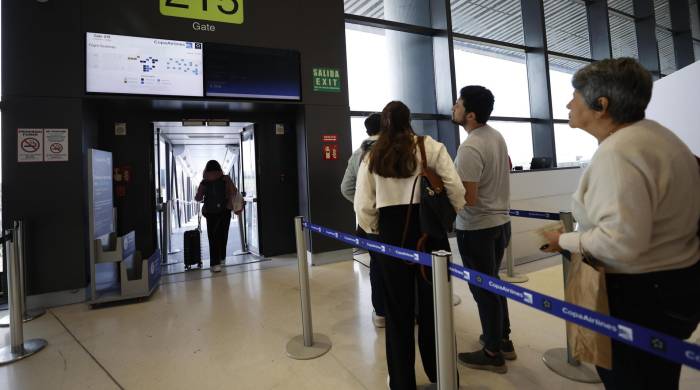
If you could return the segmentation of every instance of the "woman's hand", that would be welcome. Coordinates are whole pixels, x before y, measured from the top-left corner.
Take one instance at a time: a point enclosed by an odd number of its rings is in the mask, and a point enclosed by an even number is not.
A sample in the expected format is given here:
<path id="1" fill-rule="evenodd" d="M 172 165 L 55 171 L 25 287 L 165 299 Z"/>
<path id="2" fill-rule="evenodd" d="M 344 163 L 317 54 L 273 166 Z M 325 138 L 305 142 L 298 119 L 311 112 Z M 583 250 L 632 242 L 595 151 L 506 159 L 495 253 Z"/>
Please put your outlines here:
<path id="1" fill-rule="evenodd" d="M 548 242 L 539 249 L 545 252 L 556 253 L 561 252 L 562 248 L 559 245 L 559 238 L 562 233 L 561 231 L 547 231 L 542 233 Z"/>

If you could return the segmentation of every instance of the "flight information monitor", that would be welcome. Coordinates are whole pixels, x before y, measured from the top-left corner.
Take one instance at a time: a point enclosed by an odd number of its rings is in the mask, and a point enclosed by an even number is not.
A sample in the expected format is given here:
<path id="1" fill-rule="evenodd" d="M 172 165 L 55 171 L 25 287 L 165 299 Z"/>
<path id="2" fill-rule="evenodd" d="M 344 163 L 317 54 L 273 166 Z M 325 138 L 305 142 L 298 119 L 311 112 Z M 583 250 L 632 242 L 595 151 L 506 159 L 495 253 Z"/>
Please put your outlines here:
<path id="1" fill-rule="evenodd" d="M 205 96 L 260 99 L 285 100 L 301 100 L 300 71 L 300 57 L 298 52 L 287 50 L 248 47 L 220 44 L 207 43 L 205 47 Z"/>
<path id="2" fill-rule="evenodd" d="M 86 91 L 92 93 L 109 93 L 203 97 L 203 56 L 202 43 L 152 38 L 146 38 L 88 32 L 86 39 Z"/>

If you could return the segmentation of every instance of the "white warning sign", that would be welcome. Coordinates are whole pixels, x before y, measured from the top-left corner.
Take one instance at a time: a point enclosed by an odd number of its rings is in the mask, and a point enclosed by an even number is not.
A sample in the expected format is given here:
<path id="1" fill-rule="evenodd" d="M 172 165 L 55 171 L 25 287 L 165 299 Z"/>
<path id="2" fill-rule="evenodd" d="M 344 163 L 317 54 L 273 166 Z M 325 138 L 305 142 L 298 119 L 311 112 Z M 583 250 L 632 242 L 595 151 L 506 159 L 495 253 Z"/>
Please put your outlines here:
<path id="1" fill-rule="evenodd" d="M 44 129 L 44 158 L 46 162 L 68 161 L 68 129 Z"/>
<path id="2" fill-rule="evenodd" d="M 18 144 L 18 162 L 40 162 L 44 161 L 43 154 L 44 150 L 43 149 L 44 129 L 18 129 L 18 136 L 17 140 Z"/>

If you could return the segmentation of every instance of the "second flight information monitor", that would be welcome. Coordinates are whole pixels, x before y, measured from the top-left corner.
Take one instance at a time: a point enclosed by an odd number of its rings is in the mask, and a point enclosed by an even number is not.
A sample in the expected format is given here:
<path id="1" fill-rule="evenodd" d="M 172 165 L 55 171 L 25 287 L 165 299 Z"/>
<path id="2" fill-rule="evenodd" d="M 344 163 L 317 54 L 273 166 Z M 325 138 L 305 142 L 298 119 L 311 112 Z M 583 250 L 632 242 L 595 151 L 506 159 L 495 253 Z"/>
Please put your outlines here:
<path id="1" fill-rule="evenodd" d="M 262 99 L 285 100 L 301 100 L 300 73 L 300 57 L 298 52 L 286 50 L 259 48 L 207 43 L 205 47 L 205 96 Z"/>
<path id="2" fill-rule="evenodd" d="M 86 40 L 86 92 L 202 97 L 203 93 L 203 57 L 202 43 L 152 38 L 145 38 L 87 32 Z"/>

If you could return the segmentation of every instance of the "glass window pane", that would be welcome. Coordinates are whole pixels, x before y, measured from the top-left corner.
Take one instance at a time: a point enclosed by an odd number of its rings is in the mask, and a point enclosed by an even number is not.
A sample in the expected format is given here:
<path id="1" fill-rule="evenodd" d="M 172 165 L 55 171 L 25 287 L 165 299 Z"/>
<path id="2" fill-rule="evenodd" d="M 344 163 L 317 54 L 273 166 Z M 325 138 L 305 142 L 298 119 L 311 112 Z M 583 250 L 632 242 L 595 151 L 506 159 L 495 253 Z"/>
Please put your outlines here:
<path id="1" fill-rule="evenodd" d="M 527 71 L 524 52 L 520 52 L 512 50 L 460 41 L 454 41 L 454 52 L 457 95 L 459 94 L 459 89 L 467 85 L 482 85 L 491 90 L 495 98 L 493 116 L 506 116 L 526 118 L 530 116 L 528 85 Z"/>
<path id="2" fill-rule="evenodd" d="M 698 7 L 698 0 L 690 0 L 689 4 L 690 8 L 690 14 L 692 33 L 693 38 L 700 40 L 700 17 L 699 13 L 700 11 Z M 697 54 L 695 59 L 698 60 Z"/>
<path id="3" fill-rule="evenodd" d="M 670 10 L 668 0 L 654 0 L 654 11 L 656 20 L 656 24 L 671 30 L 671 25 Z"/>
<path id="4" fill-rule="evenodd" d="M 658 45 L 659 58 L 661 69 L 661 74 L 668 75 L 677 70 L 676 66 L 673 39 L 672 33 L 666 30 L 656 27 L 656 33 Z"/>
<path id="5" fill-rule="evenodd" d="M 432 57 L 421 58 L 424 62 L 416 61 L 416 55 L 399 56 L 397 53 L 403 50 L 404 46 L 412 46 L 420 49 L 432 47 L 432 37 L 357 25 L 346 23 L 346 47 L 348 70 L 349 93 L 350 109 L 354 111 L 381 111 L 390 100 L 400 100 L 405 102 L 414 113 L 424 113 L 431 114 L 436 112 L 434 80 L 432 73 L 433 62 Z M 411 85 L 401 81 L 400 71 L 410 72 L 418 76 L 411 76 Z M 421 66 L 430 67 L 430 72 L 418 72 L 415 68 Z M 421 94 L 411 93 L 411 88 L 415 89 L 420 88 Z M 428 50 L 431 57 L 433 50 Z"/>
<path id="6" fill-rule="evenodd" d="M 351 128 L 352 150 L 357 150 L 360 146 L 362 142 L 368 138 L 364 124 L 366 117 L 351 117 Z M 438 140 L 437 122 L 434 120 L 412 120 L 411 125 L 416 134 L 421 135 L 429 135 L 434 139 Z"/>
<path id="7" fill-rule="evenodd" d="M 431 27 L 429 1 L 416 1 L 408 2 L 404 0 L 344 0 L 344 9 L 346 14 L 350 14 L 416 25 L 427 27 Z"/>
<path id="8" fill-rule="evenodd" d="M 548 50 L 577 56 L 587 58 L 591 58 L 587 17 L 585 3 L 574 0 L 545 0 L 544 3 L 546 32 L 547 38 L 547 46 Z"/>
<path id="9" fill-rule="evenodd" d="M 568 119 L 568 110 L 566 106 L 572 98 L 574 89 L 571 83 L 572 77 L 575 72 L 586 65 L 586 63 L 550 56 L 550 82 L 552 97 L 552 106 L 554 119 Z"/>
<path id="10" fill-rule="evenodd" d="M 502 134 L 506 142 L 508 148 L 508 152 L 513 166 L 520 166 L 528 168 L 533 156 L 532 129 L 530 122 L 517 122 L 489 121 L 488 124 Z M 460 126 L 460 142 L 464 142 L 468 135 L 465 129 Z"/>
<path id="11" fill-rule="evenodd" d="M 557 165 L 560 167 L 576 165 L 580 163 L 590 161 L 598 146 L 598 142 L 594 137 L 583 130 L 571 128 L 568 124 L 554 124 Z"/>
<path id="12" fill-rule="evenodd" d="M 633 0 L 608 0 L 608 7 L 612 9 L 618 10 L 626 13 L 630 15 L 634 15 Z"/>
<path id="13" fill-rule="evenodd" d="M 457 33 L 523 45 L 524 41 L 521 7 L 521 0 L 478 1 L 468 0 L 450 0 L 453 31 Z"/>
<path id="14" fill-rule="evenodd" d="M 370 28 L 354 25 L 346 24 L 346 44 L 350 109 L 357 111 L 380 111 L 389 101 L 388 57 L 386 55 L 386 37 L 383 29 Z"/>
<path id="15" fill-rule="evenodd" d="M 633 19 L 611 12 L 609 13 L 610 29 L 613 58 L 627 57 L 638 58 L 638 50 L 635 24 Z"/>

